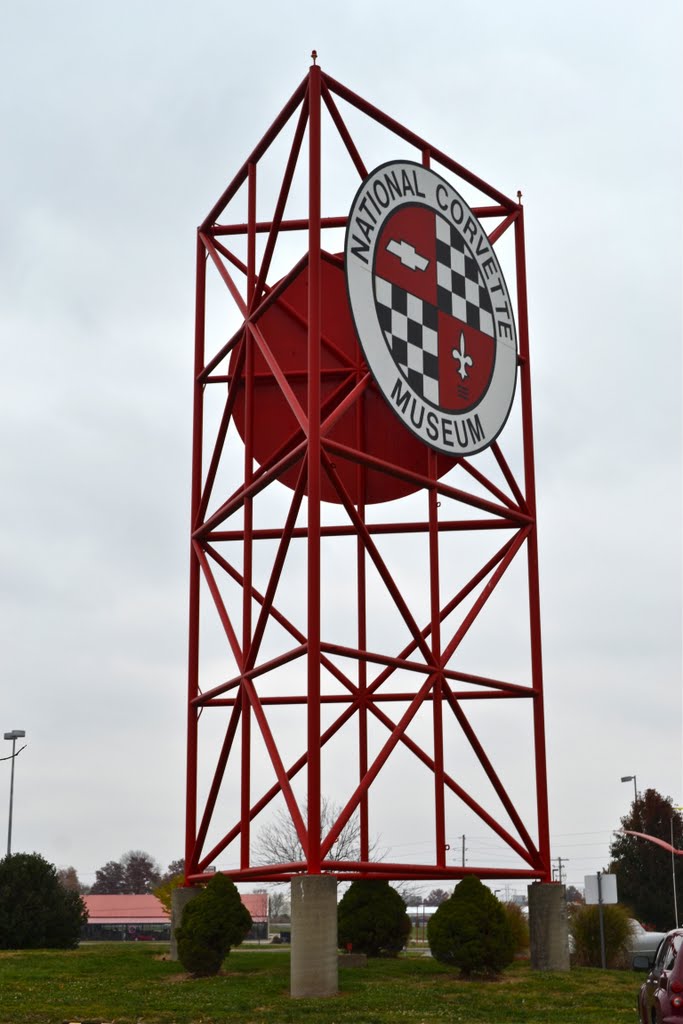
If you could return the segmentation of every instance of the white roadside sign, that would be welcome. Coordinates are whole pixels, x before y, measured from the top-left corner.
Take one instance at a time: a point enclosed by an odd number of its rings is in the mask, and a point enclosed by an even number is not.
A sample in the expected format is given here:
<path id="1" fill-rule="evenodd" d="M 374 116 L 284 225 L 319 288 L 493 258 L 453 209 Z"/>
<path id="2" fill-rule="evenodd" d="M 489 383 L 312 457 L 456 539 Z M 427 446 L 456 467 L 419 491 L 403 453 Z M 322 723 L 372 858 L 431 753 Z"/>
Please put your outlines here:
<path id="1" fill-rule="evenodd" d="M 617 880 L 616 875 L 608 874 L 598 874 L 600 875 L 584 876 L 585 894 L 585 903 L 588 905 L 597 905 L 601 903 L 604 905 L 617 903 Z"/>

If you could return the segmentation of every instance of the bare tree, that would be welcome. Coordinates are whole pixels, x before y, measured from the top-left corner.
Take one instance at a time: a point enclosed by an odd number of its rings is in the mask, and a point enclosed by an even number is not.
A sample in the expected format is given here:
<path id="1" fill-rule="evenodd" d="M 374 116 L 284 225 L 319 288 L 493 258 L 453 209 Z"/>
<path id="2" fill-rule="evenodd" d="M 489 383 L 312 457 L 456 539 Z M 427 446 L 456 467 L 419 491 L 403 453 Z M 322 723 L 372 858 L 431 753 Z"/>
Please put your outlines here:
<path id="1" fill-rule="evenodd" d="M 257 835 L 254 846 L 254 862 L 260 865 L 297 862 L 304 860 L 304 852 L 292 820 L 286 809 L 281 809 L 275 813 L 270 823 L 264 826 Z M 345 825 L 332 847 L 328 857 L 336 861 L 358 860 L 360 856 L 360 821 L 355 813 Z M 341 812 L 341 806 L 323 798 L 321 805 L 321 835 L 326 835 Z M 370 852 L 374 852 L 374 843 Z"/>
<path id="2" fill-rule="evenodd" d="M 273 888 L 270 893 L 269 898 L 270 916 L 272 920 L 277 921 L 288 920 L 291 912 L 290 900 L 285 892 L 279 891 Z"/>
<path id="3" fill-rule="evenodd" d="M 429 906 L 437 907 L 448 900 L 450 897 L 451 893 L 441 888 L 435 888 L 430 891 L 428 895 L 424 899 L 424 905 Z"/>
<path id="4" fill-rule="evenodd" d="M 405 881 L 394 881 L 392 884 L 403 900 L 406 907 L 410 906 L 412 907 L 420 905 L 423 901 L 422 890 L 417 886 Z"/>

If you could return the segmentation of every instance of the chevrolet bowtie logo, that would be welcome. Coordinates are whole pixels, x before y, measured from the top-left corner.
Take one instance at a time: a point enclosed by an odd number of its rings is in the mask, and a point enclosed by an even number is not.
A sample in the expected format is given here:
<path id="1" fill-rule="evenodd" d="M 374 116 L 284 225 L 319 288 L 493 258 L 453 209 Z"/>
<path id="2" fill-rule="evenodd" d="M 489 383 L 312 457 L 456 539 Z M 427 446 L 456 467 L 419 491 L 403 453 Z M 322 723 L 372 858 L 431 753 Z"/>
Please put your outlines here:
<path id="1" fill-rule="evenodd" d="M 398 257 L 401 263 L 409 269 L 424 271 L 429 264 L 429 260 L 417 253 L 414 247 L 409 243 L 405 241 L 397 241 L 392 239 L 386 247 L 388 252 Z"/>

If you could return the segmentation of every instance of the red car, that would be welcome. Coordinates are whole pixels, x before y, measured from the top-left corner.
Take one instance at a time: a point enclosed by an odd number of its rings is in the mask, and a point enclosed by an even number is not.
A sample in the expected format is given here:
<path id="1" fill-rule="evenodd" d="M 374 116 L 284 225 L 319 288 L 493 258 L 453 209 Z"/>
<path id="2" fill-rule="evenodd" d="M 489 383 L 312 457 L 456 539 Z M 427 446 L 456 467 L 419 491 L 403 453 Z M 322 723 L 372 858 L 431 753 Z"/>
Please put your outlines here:
<path id="1" fill-rule="evenodd" d="M 638 1010 L 641 1024 L 683 1024 L 683 955 L 681 951 L 683 944 L 683 929 L 676 929 L 667 933 L 658 948 L 653 966 L 646 980 L 641 987 L 638 1002 Z M 633 960 L 634 969 L 649 967 L 647 957 L 637 956 Z"/>

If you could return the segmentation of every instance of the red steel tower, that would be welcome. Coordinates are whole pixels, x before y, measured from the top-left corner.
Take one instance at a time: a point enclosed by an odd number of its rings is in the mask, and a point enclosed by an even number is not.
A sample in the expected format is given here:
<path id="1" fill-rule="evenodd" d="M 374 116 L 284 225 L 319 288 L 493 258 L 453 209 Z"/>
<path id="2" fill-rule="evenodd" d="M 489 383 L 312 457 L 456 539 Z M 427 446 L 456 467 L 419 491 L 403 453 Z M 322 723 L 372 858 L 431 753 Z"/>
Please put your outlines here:
<path id="1" fill-rule="evenodd" d="M 186 881 L 199 882 L 216 861 L 237 880 L 287 880 L 301 874 L 404 879 L 511 878 L 550 881 L 531 395 L 522 206 L 327 75 L 315 64 L 201 224 L 197 241 L 187 752 Z M 354 194 L 375 165 L 398 157 L 440 175 L 443 217 L 454 213 L 451 186 L 466 191 L 485 243 L 498 251 L 510 282 L 517 327 L 514 400 L 502 434 L 477 452 L 437 450 L 401 421 L 371 372 L 358 339 L 346 283 L 343 239 Z M 268 864 L 254 855 L 254 841 L 277 807 L 301 849 Z M 420 842 L 402 859 L 382 851 L 388 805 L 407 822 L 415 818 Z M 485 853 L 467 859 L 451 840 L 475 828 Z M 338 839 L 353 822 L 359 839 L 353 855 L 338 855 Z M 510 722 L 508 744 L 491 740 L 486 721 Z M 452 354 L 466 373 L 465 335 L 460 334 Z M 509 579 L 515 596 L 496 604 Z M 500 616 L 516 625 L 500 629 Z M 482 670 L 472 663 L 484 651 Z"/>

